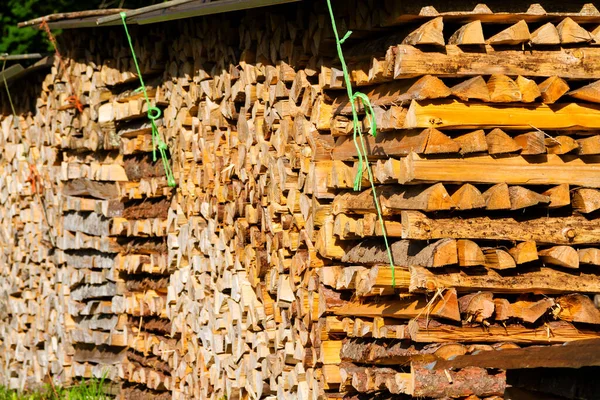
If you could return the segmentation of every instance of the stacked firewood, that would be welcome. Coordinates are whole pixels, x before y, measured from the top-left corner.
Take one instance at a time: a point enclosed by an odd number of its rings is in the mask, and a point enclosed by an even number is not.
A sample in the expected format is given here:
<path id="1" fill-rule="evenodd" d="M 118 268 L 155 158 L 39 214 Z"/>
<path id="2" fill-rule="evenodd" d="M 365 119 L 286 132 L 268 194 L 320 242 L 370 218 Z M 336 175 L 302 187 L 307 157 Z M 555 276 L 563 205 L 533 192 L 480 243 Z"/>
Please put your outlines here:
<path id="1" fill-rule="evenodd" d="M 121 32 L 111 32 L 107 41 L 74 35 L 69 50 L 64 52 L 69 71 L 52 70 L 44 96 L 48 98 L 48 105 L 39 118 L 43 130 L 58 140 L 57 147 L 61 156 L 56 179 L 60 184 L 60 227 L 56 247 L 57 262 L 64 267 L 71 296 L 66 305 L 72 318 L 70 337 L 73 348 L 73 359 L 68 378 L 96 378 L 122 382 L 122 397 L 127 398 L 144 397 L 169 398 L 171 387 L 171 366 L 167 363 L 174 346 L 165 305 L 169 273 L 166 248 L 166 225 L 172 190 L 167 185 L 160 159 L 153 161 L 150 125 L 146 113 L 147 108 L 135 74 L 131 55 L 122 52 L 124 38 Z M 140 51 L 157 46 L 151 35 L 136 46 L 141 55 L 139 61 L 144 73 L 151 77 L 163 71 L 162 52 Z M 164 94 L 149 83 L 148 92 L 153 105 L 165 104 Z M 83 111 L 77 110 L 67 98 L 74 93 L 84 105 Z M 91 46 L 94 51 L 82 54 L 79 49 Z M 72 89 L 65 74 L 71 74 Z"/>
<path id="2" fill-rule="evenodd" d="M 177 187 L 169 188 L 158 150 L 153 158 L 154 142 L 146 104 L 121 27 L 64 33 L 68 72 L 54 67 L 37 89 L 36 112 L 20 118 L 25 134 L 12 126 L 12 115 L 2 119 L 0 217 L 4 246 L 2 256 L 2 369 L 13 387 L 62 372 L 64 380 L 95 376 L 120 382 L 122 398 L 226 399 L 243 398 L 390 398 L 401 395 L 423 398 L 503 398 L 509 369 L 533 366 L 506 361 L 507 355 L 544 352 L 550 345 L 600 337 L 600 314 L 592 297 L 600 292 L 600 228 L 594 219 L 600 206 L 600 125 L 599 12 L 591 6 L 555 13 L 536 5 L 509 13 L 479 5 L 472 11 L 448 9 L 447 1 L 421 5 L 387 2 L 378 7 L 358 0 L 333 3 L 340 34 L 355 31 L 343 44 L 352 83 L 370 98 L 374 114 L 356 104 L 364 133 L 376 125 L 376 137 L 363 135 L 371 174 L 359 172 L 352 113 L 325 4 L 320 2 L 171 23 L 174 34 L 166 39 L 164 26 L 132 28 L 131 32 L 151 103 L 162 111 L 157 130 L 166 143 Z M 31 190 L 30 163 L 38 169 L 44 190 Z M 68 100 L 78 95 L 83 112 Z"/>
<path id="3" fill-rule="evenodd" d="M 179 65 L 169 70 L 167 91 L 170 104 L 165 111 L 169 135 L 174 143 L 173 160 L 179 192 L 168 228 L 173 233 L 168 254 L 178 268 L 171 276 L 168 310 L 174 332 L 179 332 L 181 339 L 176 348 L 177 357 L 175 399 L 197 398 L 286 397 L 293 394 L 302 399 L 319 392 L 319 380 L 313 367 L 317 361 L 309 339 L 311 321 L 302 315 L 297 295 L 306 292 L 304 278 L 308 278 L 305 257 L 308 251 L 299 249 L 302 242 L 311 242 L 303 231 L 305 220 L 300 211 L 301 169 L 308 170 L 311 149 L 306 138 L 313 126 L 309 121 L 312 105 L 317 99 L 318 91 L 316 66 L 311 73 L 280 60 L 296 58 L 294 64 L 316 63 L 299 44 L 303 34 L 309 47 L 308 32 L 302 30 L 308 15 L 298 15 L 297 21 L 287 21 L 280 15 L 271 14 L 267 20 L 251 15 L 239 22 L 239 32 L 222 21 L 204 20 L 184 25 L 194 38 L 183 36 L 173 43 L 170 53 L 170 65 Z M 238 38 L 242 38 L 239 58 L 231 51 Z"/>
<path id="4" fill-rule="evenodd" d="M 382 226 L 367 172 L 362 175 L 362 192 L 352 190 L 359 163 L 352 134 L 352 112 L 339 67 L 323 66 L 319 82 L 329 100 L 321 104 L 320 143 L 330 150 L 328 156 L 314 162 L 314 197 L 330 208 L 319 231 L 316 247 L 321 256 L 332 261 L 320 270 L 319 306 L 322 360 L 326 388 L 334 392 L 387 393 L 436 398 L 503 396 L 507 375 L 487 368 L 435 368 L 436 361 L 464 356 L 463 366 L 468 364 L 468 355 L 489 351 L 488 360 L 494 360 L 496 351 L 534 344 L 552 344 L 599 337 L 600 314 L 592 298 L 600 289 L 597 273 L 600 231 L 594 212 L 599 208 L 598 154 L 599 72 L 595 68 L 597 31 L 591 16 L 599 13 L 588 7 L 574 14 L 549 14 L 538 5 L 520 14 L 494 14 L 481 5 L 471 12 L 440 12 L 423 9 L 419 15 L 402 12 L 401 21 L 388 16 L 380 23 L 401 25 L 398 36 L 362 43 L 348 50 L 351 81 L 370 97 L 375 115 L 367 115 L 362 105 L 357 103 L 364 131 L 376 124 L 378 136 L 364 138 L 383 220 Z M 385 232 L 390 241 L 391 264 L 383 237 Z M 381 51 L 371 55 L 366 49 Z"/>
<path id="5" fill-rule="evenodd" d="M 71 323 L 66 313 L 65 301 L 68 296 L 68 286 L 64 284 L 64 270 L 53 260 L 53 249 L 56 242 L 58 209 L 57 186 L 52 180 L 57 154 L 54 137 L 41 130 L 37 123 L 36 107 L 37 88 L 43 79 L 38 75 L 31 75 L 27 78 L 36 84 L 27 85 L 22 83 L 11 86 L 12 100 L 17 114 L 13 114 L 4 87 L 2 87 L 2 115 L 0 122 L 0 280 L 0 383 L 8 387 L 21 390 L 38 386 L 40 382 L 63 376 L 70 363 L 70 344 L 65 331 Z M 39 101 L 37 106 L 43 108 Z"/>

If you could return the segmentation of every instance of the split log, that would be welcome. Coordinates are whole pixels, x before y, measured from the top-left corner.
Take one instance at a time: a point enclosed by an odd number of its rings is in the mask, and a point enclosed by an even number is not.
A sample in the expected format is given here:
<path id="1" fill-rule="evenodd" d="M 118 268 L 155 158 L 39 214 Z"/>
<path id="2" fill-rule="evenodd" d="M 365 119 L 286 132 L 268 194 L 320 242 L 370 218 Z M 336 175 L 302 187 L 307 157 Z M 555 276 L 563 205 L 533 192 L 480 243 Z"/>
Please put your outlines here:
<path id="1" fill-rule="evenodd" d="M 553 104 L 561 97 L 569 91 L 569 86 L 564 80 L 557 76 L 552 76 L 547 79 L 539 84 L 539 89 L 541 93 L 542 98 L 542 102 L 548 104 Z"/>
<path id="2" fill-rule="evenodd" d="M 406 209 L 427 211 L 448 210 L 454 207 L 454 203 L 442 183 L 430 186 L 415 186 L 400 188 L 391 186 L 381 187 L 377 190 L 377 194 L 382 213 L 385 215 L 399 214 L 401 210 L 408 210 Z M 335 196 L 332 206 L 332 211 L 334 215 L 341 213 L 353 213 L 358 214 L 377 213 L 372 190 L 368 189 L 361 192 L 349 192 Z"/>
<path id="3" fill-rule="evenodd" d="M 405 81 L 396 81 L 389 83 L 382 83 L 366 93 L 370 101 L 373 106 L 385 106 L 396 105 L 409 102 L 412 100 L 419 100 L 445 98 L 451 95 L 451 90 L 438 78 L 430 75 L 426 75 L 418 79 Z M 352 115 L 352 108 L 347 95 L 343 95 L 336 98 L 333 103 L 332 108 L 334 114 Z M 358 112 L 364 113 L 364 105 L 359 100 L 354 104 Z"/>
<path id="4" fill-rule="evenodd" d="M 450 89 L 452 95 L 464 101 L 468 101 L 472 99 L 476 100 L 480 100 L 486 102 L 490 102 L 490 93 L 487 84 L 484 79 L 480 76 L 476 76 L 457 84 Z"/>
<path id="5" fill-rule="evenodd" d="M 507 28 L 504 30 L 493 36 L 486 41 L 487 44 L 496 45 L 512 45 L 524 43 L 530 41 L 530 34 L 529 29 L 527 23 L 523 20 L 522 20 Z"/>
<path id="6" fill-rule="evenodd" d="M 443 33 L 443 17 L 437 17 L 425 23 L 417 29 L 406 36 L 402 43 L 408 45 L 423 45 L 444 46 L 445 44 Z"/>
<path id="7" fill-rule="evenodd" d="M 600 103 L 600 81 L 596 81 L 578 89 L 573 90 L 567 93 L 570 96 L 579 100 L 589 101 L 596 103 Z"/>
<path id="8" fill-rule="evenodd" d="M 595 155 L 600 154 L 600 135 L 596 135 L 581 139 L 577 139 L 576 143 L 574 145 L 575 148 L 578 148 L 578 154 L 585 155 Z"/>
<path id="9" fill-rule="evenodd" d="M 474 186 L 470 184 L 464 184 L 457 190 L 451 195 L 451 200 L 453 204 L 456 209 L 461 210 L 469 210 L 478 208 L 482 208 L 486 206 L 486 199 L 478 189 Z"/>
<path id="10" fill-rule="evenodd" d="M 554 187 L 543 192 L 542 195 L 549 196 L 550 198 L 550 202 L 548 206 L 550 208 L 558 208 L 566 206 L 570 204 L 570 192 L 569 185 L 565 183 Z"/>
<path id="11" fill-rule="evenodd" d="M 411 395 L 415 397 L 448 398 L 452 398 L 473 395 L 480 397 L 484 397 L 498 395 L 503 395 L 506 387 L 506 379 L 505 372 L 494 373 L 481 368 L 469 367 L 449 372 L 446 370 L 430 370 L 423 364 L 412 363 L 411 368 L 413 380 L 413 389 Z"/>
<path id="12" fill-rule="evenodd" d="M 522 95 L 516 82 L 507 76 L 500 74 L 493 74 L 488 80 L 487 85 L 490 96 L 490 101 L 499 103 L 514 102 L 518 102 L 522 100 Z"/>
<path id="13" fill-rule="evenodd" d="M 548 22 L 537 29 L 531 34 L 531 43 L 535 45 L 559 45 L 561 42 L 559 33 L 556 27 L 552 23 Z"/>
<path id="14" fill-rule="evenodd" d="M 514 247 L 509 250 L 509 252 L 512 256 L 517 264 L 523 264 L 529 262 L 534 261 L 538 259 L 538 253 L 535 241 L 526 241 L 518 244 Z"/>
<path id="15" fill-rule="evenodd" d="M 460 145 L 460 154 L 466 154 L 482 152 L 486 152 L 488 148 L 485 132 L 482 130 L 477 130 L 472 132 L 461 135 L 453 138 L 454 141 Z"/>
<path id="16" fill-rule="evenodd" d="M 419 129 L 417 130 L 408 130 L 378 133 L 376 137 L 369 135 L 364 137 L 365 147 L 368 158 L 387 158 L 393 156 L 402 156 L 414 151 L 420 154 L 424 154 L 429 135 L 427 131 Z M 338 138 L 338 140 L 331 153 L 333 160 L 353 160 L 357 158 L 357 151 L 352 137 L 345 137 Z"/>
<path id="17" fill-rule="evenodd" d="M 521 155 L 535 155 L 542 154 L 546 153 L 546 149 L 544 133 L 540 131 L 531 131 L 514 137 L 514 142 L 522 148 Z"/>
<path id="18" fill-rule="evenodd" d="M 495 248 L 482 248 L 485 256 L 485 262 L 484 266 L 488 268 L 499 270 L 511 269 L 516 267 L 515 261 L 511 255 L 506 251 L 501 249 Z"/>
<path id="19" fill-rule="evenodd" d="M 485 206 L 486 210 L 510 210 L 511 206 L 510 201 L 510 193 L 508 189 L 508 185 L 505 183 L 499 183 L 493 186 L 484 192 L 483 193 L 483 198 L 485 201 Z"/>
<path id="20" fill-rule="evenodd" d="M 495 368 L 507 370 L 529 368 L 580 368 L 585 366 L 596 365 L 600 363 L 596 349 L 598 343 L 597 339 L 567 342 L 563 345 L 549 346 L 531 346 L 523 348 L 507 349 L 497 352 L 483 352 L 476 354 L 460 355 L 450 360 L 437 360 L 433 368 L 442 370 L 447 369 L 458 369 L 470 366 L 474 366 L 482 368 Z"/>
<path id="21" fill-rule="evenodd" d="M 578 188 L 573 192 L 573 196 L 572 203 L 574 209 L 584 214 L 593 212 L 600 209 L 600 190 L 585 188 Z"/>
<path id="22" fill-rule="evenodd" d="M 533 102 L 534 101 L 541 96 L 540 90 L 537 84 L 533 80 L 525 78 L 521 76 L 517 76 L 516 83 L 521 94 L 521 101 L 527 103 Z"/>
<path id="23" fill-rule="evenodd" d="M 486 258 L 482 250 L 475 242 L 465 239 L 461 239 L 457 241 L 458 265 L 464 267 L 480 266 L 486 264 Z M 536 256 L 537 258 L 537 251 Z"/>
<path id="24" fill-rule="evenodd" d="M 533 300 L 519 300 L 509 305 L 509 317 L 519 319 L 526 323 L 534 323 L 547 313 L 551 307 L 555 305 L 554 300 L 548 298 L 543 298 L 537 301 Z"/>
<path id="25" fill-rule="evenodd" d="M 563 44 L 583 43 L 592 41 L 592 35 L 578 24 L 574 20 L 569 17 L 567 17 L 558 24 L 557 28 L 562 45 Z"/>
<path id="26" fill-rule="evenodd" d="M 394 299 L 387 297 L 383 297 L 373 302 L 348 302 L 340 307 L 327 310 L 339 316 L 368 317 L 379 317 L 401 319 L 408 319 L 417 318 L 423 315 L 455 321 L 460 321 L 460 316 L 456 291 L 452 289 L 444 291 L 444 294 L 437 299 L 432 301 L 423 296 L 416 295 L 412 296 L 407 296 Z"/>
<path id="27" fill-rule="evenodd" d="M 560 307 L 558 314 L 558 318 L 565 321 L 573 322 L 577 322 L 589 324 L 600 324 L 600 311 L 595 306 L 593 301 L 587 296 L 580 294 L 569 294 L 571 295 L 562 296 L 557 299 L 557 303 Z"/>
<path id="28" fill-rule="evenodd" d="M 591 248 L 578 249 L 579 262 L 582 264 L 588 264 L 598 266 L 600 266 L 600 249 Z"/>
<path id="29" fill-rule="evenodd" d="M 453 45 L 484 45 L 485 43 L 481 21 L 477 20 L 468 23 L 464 25 L 455 32 L 448 40 L 448 44 Z"/>
<path id="30" fill-rule="evenodd" d="M 491 155 L 519 152 L 522 150 L 522 147 L 514 140 L 503 131 L 499 128 L 495 128 L 490 132 L 486 135 L 486 139 L 488 147 L 488 153 Z"/>
<path id="31" fill-rule="evenodd" d="M 467 316 L 466 321 L 469 322 L 482 323 L 492 317 L 494 313 L 495 307 L 493 299 L 493 293 L 489 292 L 479 292 L 466 295 L 459 298 L 458 301 L 460 313 Z"/>
<path id="32" fill-rule="evenodd" d="M 577 251 L 573 248 L 569 246 L 555 246 L 548 249 L 540 250 L 538 253 L 540 258 L 543 262 L 548 264 L 555 265 L 567 268 L 571 268 L 575 269 L 579 268 L 579 257 Z"/>
<path id="33" fill-rule="evenodd" d="M 545 140 L 546 149 L 549 154 L 567 154 L 579 148 L 579 145 L 577 141 L 571 137 L 567 136 L 557 136 L 555 137 L 547 137 Z"/>
<path id="34" fill-rule="evenodd" d="M 343 361 L 364 364 L 387 365 L 405 365 L 413 361 L 431 361 L 439 359 L 446 359 L 466 354 L 467 350 L 466 346 L 458 344 L 426 345 L 416 345 L 403 341 L 399 341 L 390 345 L 384 341 L 346 339 L 343 344 L 340 353 L 340 357 Z"/>
<path id="35" fill-rule="evenodd" d="M 426 129 L 428 137 L 427 144 L 425 149 L 424 154 L 437 154 L 452 153 L 456 153 L 460 151 L 460 145 L 444 134 L 438 130 L 433 128 Z"/>
<path id="36" fill-rule="evenodd" d="M 513 210 L 517 210 L 541 204 L 550 204 L 550 197 L 548 196 L 539 194 L 533 191 L 520 186 L 511 186 L 509 190 L 511 209 Z"/>
<path id="37" fill-rule="evenodd" d="M 69 196 L 88 196 L 105 200 L 119 198 L 119 187 L 114 183 L 93 181 L 86 179 L 75 179 L 69 181 L 64 184 L 62 191 L 63 194 Z"/>

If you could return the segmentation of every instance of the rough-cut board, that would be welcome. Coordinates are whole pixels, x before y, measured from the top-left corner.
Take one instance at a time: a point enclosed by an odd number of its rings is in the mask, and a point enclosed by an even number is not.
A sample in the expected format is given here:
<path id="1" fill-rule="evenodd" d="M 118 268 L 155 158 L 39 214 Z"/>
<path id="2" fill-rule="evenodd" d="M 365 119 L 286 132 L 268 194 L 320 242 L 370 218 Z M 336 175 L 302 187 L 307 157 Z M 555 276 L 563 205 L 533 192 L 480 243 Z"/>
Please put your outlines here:
<path id="1" fill-rule="evenodd" d="M 538 344 L 542 345 L 559 344 L 588 339 L 600 339 L 600 331 L 592 329 L 585 329 L 581 327 L 576 327 L 567 322 L 561 321 L 550 322 L 546 326 L 534 327 L 513 324 L 507 325 L 491 325 L 485 328 L 477 324 L 458 326 L 431 320 L 420 319 L 410 323 L 409 332 L 409 337 L 414 341 L 424 343 L 442 343 L 459 341 L 465 343 L 493 343 L 508 342 L 520 344 Z"/>
<path id="2" fill-rule="evenodd" d="M 439 267 L 458 263 L 456 241 L 452 239 L 443 239 L 430 244 L 423 242 L 419 242 L 404 240 L 398 241 L 390 244 L 390 248 L 394 264 L 400 266 L 409 266 L 413 265 L 431 267 Z M 380 240 L 367 239 L 348 250 L 342 259 L 343 262 L 355 264 L 372 265 L 389 265 L 389 260 L 386 247 Z"/>
<path id="3" fill-rule="evenodd" d="M 569 342 L 564 345 L 531 347 L 520 349 L 507 349 L 495 352 L 483 352 L 473 355 L 460 355 L 451 360 L 441 360 L 435 362 L 434 369 L 463 368 L 469 366 L 475 366 L 483 368 L 515 369 L 530 368 L 579 368 L 585 366 L 600 366 L 600 338 L 580 341 Z"/>
<path id="4" fill-rule="evenodd" d="M 600 243 L 600 225 L 594 220 L 589 220 L 581 216 L 575 215 L 567 217 L 542 217 L 533 219 L 497 218 L 483 217 L 461 218 L 430 218 L 417 211 L 403 211 L 402 216 L 402 238 L 425 240 L 447 238 L 466 238 L 473 239 L 534 241 L 538 243 L 557 244 L 589 244 Z"/>
<path id="5" fill-rule="evenodd" d="M 454 204 L 448 193 L 442 184 L 437 184 L 430 186 L 417 186 L 407 187 L 399 189 L 394 187 L 383 187 L 376 191 L 381 211 L 385 215 L 399 214 L 403 210 L 417 210 L 430 211 L 449 210 L 454 208 Z M 335 197 L 332 206 L 332 210 L 333 214 L 346 213 L 363 214 L 370 213 L 377 213 L 372 190 L 368 189 L 361 192 L 346 192 Z"/>
<path id="6" fill-rule="evenodd" d="M 432 51 L 428 52 L 419 50 L 412 46 L 404 45 L 399 45 L 396 50 L 394 78 L 403 79 L 428 74 L 443 77 L 460 77 L 478 75 L 502 74 L 512 76 L 521 75 L 525 76 L 542 77 L 558 76 L 562 78 L 579 79 L 592 79 L 599 77 L 600 65 L 600 49 L 591 47 L 583 48 L 552 50 L 495 50 L 490 46 L 486 46 L 484 52 L 475 52 L 464 50 L 455 45 L 447 45 L 444 52 Z"/>
<path id="7" fill-rule="evenodd" d="M 483 290 L 492 291 L 496 293 L 518 293 L 529 292 L 546 294 L 575 292 L 592 293 L 600 293 L 600 276 L 594 273 L 577 271 L 571 272 L 544 267 L 530 268 L 517 268 L 506 271 L 496 271 L 489 269 L 467 269 L 461 270 L 453 269 L 429 270 L 423 267 L 410 267 L 411 281 L 409 290 L 413 292 L 432 291 L 447 287 L 456 288 L 459 292 Z M 387 267 L 379 267 L 379 274 L 384 274 Z M 378 279 L 378 287 L 384 287 L 382 279 Z M 391 282 L 387 283 L 391 286 Z"/>
<path id="8" fill-rule="evenodd" d="M 404 128 L 423 128 L 470 129 L 499 127 L 505 129 L 531 129 L 532 127 L 540 129 L 600 129 L 600 106 L 589 103 L 572 103 L 552 105 L 542 104 L 534 104 L 523 106 L 515 106 L 511 104 L 498 104 L 494 105 L 474 103 L 467 103 L 460 101 L 439 100 L 439 101 L 424 102 L 412 101 L 404 123 Z"/>
<path id="9" fill-rule="evenodd" d="M 525 157 L 518 156 L 500 157 L 496 158 L 489 156 L 476 156 L 460 158 L 425 158 L 414 153 L 400 160 L 389 159 L 384 166 L 377 166 L 375 176 L 394 179 L 401 183 L 445 182 L 462 183 L 466 182 L 475 183 L 486 183 L 490 184 L 503 183 L 519 185 L 554 185 L 567 184 L 578 185 L 596 188 L 600 186 L 600 163 L 596 163 L 598 159 L 589 157 L 584 160 L 576 156 L 545 155 Z"/>
<path id="10" fill-rule="evenodd" d="M 369 135 L 364 137 L 366 151 L 368 158 L 384 158 L 395 155 L 406 155 L 413 151 L 419 153 L 424 153 L 428 139 L 427 133 L 420 129 L 415 129 L 380 133 L 375 137 Z M 332 159 L 339 160 L 354 160 L 357 156 L 357 151 L 352 137 L 341 137 L 337 142 L 331 153 Z"/>
<path id="11" fill-rule="evenodd" d="M 482 397 L 498 395 L 503 395 L 506 387 L 506 372 L 500 372 L 488 371 L 484 369 L 475 367 L 467 367 L 459 370 L 447 371 L 432 370 L 424 364 L 413 363 L 411 366 L 414 381 L 413 385 L 412 396 L 418 397 L 441 398 L 447 397 L 454 398 L 460 396 L 469 396 L 473 395 Z"/>
<path id="12" fill-rule="evenodd" d="M 343 316 L 370 317 L 380 317 L 400 319 L 408 319 L 417 318 L 423 315 L 454 321 L 461 321 L 458 305 L 456 291 L 451 289 L 444 292 L 444 294 L 433 301 L 421 295 L 409 296 L 398 298 L 383 297 L 371 302 L 363 301 L 348 302 L 338 307 L 327 310 L 336 315 Z"/>

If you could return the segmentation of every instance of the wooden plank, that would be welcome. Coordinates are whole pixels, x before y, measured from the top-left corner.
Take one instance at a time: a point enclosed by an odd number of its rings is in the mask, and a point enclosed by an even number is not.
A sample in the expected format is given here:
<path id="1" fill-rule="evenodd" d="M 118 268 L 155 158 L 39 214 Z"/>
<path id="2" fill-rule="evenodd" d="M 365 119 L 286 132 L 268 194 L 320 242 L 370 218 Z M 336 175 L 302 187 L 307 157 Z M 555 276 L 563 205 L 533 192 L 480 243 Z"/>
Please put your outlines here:
<path id="1" fill-rule="evenodd" d="M 392 159 L 388 160 L 385 165 L 376 167 L 375 177 L 397 180 L 401 184 L 409 184 L 436 182 L 455 183 L 484 183 L 489 184 L 504 183 L 518 185 L 552 185 L 569 184 L 595 188 L 600 187 L 600 160 L 596 157 L 588 157 L 584 160 L 576 156 L 545 155 L 524 157 L 518 156 L 496 158 L 489 156 L 476 156 L 460 158 L 429 159 L 413 153 L 399 161 Z M 378 172 L 384 168 L 383 175 Z"/>
<path id="2" fill-rule="evenodd" d="M 456 321 L 460 321 L 460 316 L 457 299 L 456 290 L 450 289 L 445 291 L 443 295 L 432 301 L 424 296 L 407 296 L 396 298 L 387 296 L 379 298 L 375 301 L 364 301 L 356 300 L 330 310 L 329 311 L 339 316 L 368 317 L 380 317 L 400 319 L 408 319 L 417 318 L 422 315 L 427 315 L 434 317 Z"/>
<path id="3" fill-rule="evenodd" d="M 485 368 L 512 369 L 535 368 L 580 368 L 586 366 L 600 366 L 600 339 L 590 339 L 569 342 L 564 345 L 546 346 L 536 346 L 517 349 L 505 349 L 500 351 L 482 352 L 475 354 L 457 356 L 451 360 L 444 360 L 434 361 L 433 369 L 463 368 L 470 366 Z"/>
<path id="4" fill-rule="evenodd" d="M 419 211 L 402 211 L 402 237 L 406 239 L 414 239 L 425 240 L 447 238 L 457 238 L 500 240 L 511 240 L 524 241 L 533 240 L 538 243 L 553 244 L 589 244 L 600 243 L 600 224 L 596 221 L 577 215 L 565 217 L 541 217 L 533 219 L 501 217 L 497 218 L 483 217 L 459 218 L 429 218 Z"/>
<path id="5" fill-rule="evenodd" d="M 381 25 L 386 26 L 402 25 L 408 22 L 416 22 L 437 17 L 442 17 L 446 23 L 463 23 L 477 20 L 484 23 L 497 24 L 511 24 L 523 20 L 527 22 L 541 22 L 549 20 L 557 23 L 567 16 L 580 23 L 592 23 L 598 20 L 597 13 L 588 11 L 585 0 L 580 0 L 565 2 L 546 0 L 536 4 L 508 1 L 489 1 L 484 4 L 469 0 L 458 3 L 436 0 L 427 1 L 427 8 L 420 3 L 400 2 L 386 2 L 386 9 L 382 16 Z"/>
<path id="6" fill-rule="evenodd" d="M 567 79 L 592 79 L 600 76 L 600 49 L 589 47 L 585 48 L 550 50 L 496 50 L 488 45 L 480 52 L 466 51 L 455 45 L 447 45 L 444 52 L 430 51 L 422 51 L 412 46 L 404 45 L 399 45 L 396 52 L 394 77 L 399 80 L 428 74 L 440 77 L 463 77 L 467 76 L 501 74 L 512 76 L 543 77 L 557 76 Z"/>
<path id="7" fill-rule="evenodd" d="M 484 328 L 478 324 L 458 326 L 448 324 L 444 324 L 438 321 L 421 319 L 412 323 L 409 329 L 411 340 L 420 343 L 440 343 L 451 342 L 474 343 L 496 343 L 509 342 L 519 344 L 559 344 L 588 339 L 600 339 L 600 331 L 593 329 L 584 329 L 563 321 L 557 321 L 535 327 L 529 327 L 515 324 L 505 325 L 491 325 Z"/>
<path id="8" fill-rule="evenodd" d="M 491 396 L 503 395 L 506 387 L 506 371 L 493 372 L 485 369 L 474 367 L 468 367 L 458 370 L 433 370 L 427 365 L 423 363 L 412 363 L 411 368 L 411 372 L 413 379 L 413 387 L 412 396 L 418 398 L 454 398 L 466 396 L 476 396 L 479 398 Z"/>
<path id="9" fill-rule="evenodd" d="M 530 129 L 534 127 L 540 129 L 600 129 L 600 105 L 589 103 L 572 103 L 551 105 L 530 103 L 526 106 L 508 104 L 468 103 L 456 100 L 438 100 L 425 102 L 412 101 L 404 122 L 404 128 L 410 129 L 416 128 L 476 129 L 481 128 Z M 510 114 L 510 118 L 505 117 Z"/>
<path id="10" fill-rule="evenodd" d="M 472 267 L 467 269 L 446 268 L 432 271 L 422 267 L 413 266 L 409 268 L 411 275 L 411 281 L 409 290 L 413 292 L 434 291 L 441 288 L 453 287 L 459 292 L 490 291 L 497 293 L 533 293 L 548 294 L 577 292 L 588 293 L 600 293 L 600 276 L 590 273 L 577 270 L 559 270 L 545 267 L 517 268 L 511 270 L 499 271 Z M 385 267 L 379 267 L 378 274 L 383 275 L 378 280 L 378 287 L 386 287 L 384 280 L 384 274 L 389 274 Z M 391 288 L 391 283 L 388 279 L 387 286 Z"/>

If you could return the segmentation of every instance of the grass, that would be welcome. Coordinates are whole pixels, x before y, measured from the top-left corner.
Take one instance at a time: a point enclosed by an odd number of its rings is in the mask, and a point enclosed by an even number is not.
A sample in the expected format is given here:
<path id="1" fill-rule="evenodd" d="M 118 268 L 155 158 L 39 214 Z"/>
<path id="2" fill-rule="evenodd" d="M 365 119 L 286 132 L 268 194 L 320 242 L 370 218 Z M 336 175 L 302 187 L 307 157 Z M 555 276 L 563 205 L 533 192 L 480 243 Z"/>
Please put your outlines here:
<path id="1" fill-rule="evenodd" d="M 36 391 L 27 391 L 23 392 L 12 390 L 0 385 L 0 400 L 107 400 L 112 398 L 105 393 L 105 387 L 104 378 L 97 379 L 84 380 L 72 386 L 66 387 L 54 387 L 50 385 L 45 386 Z"/>

